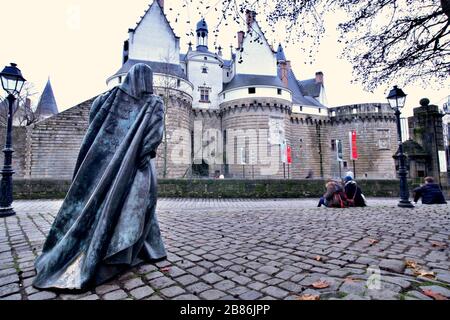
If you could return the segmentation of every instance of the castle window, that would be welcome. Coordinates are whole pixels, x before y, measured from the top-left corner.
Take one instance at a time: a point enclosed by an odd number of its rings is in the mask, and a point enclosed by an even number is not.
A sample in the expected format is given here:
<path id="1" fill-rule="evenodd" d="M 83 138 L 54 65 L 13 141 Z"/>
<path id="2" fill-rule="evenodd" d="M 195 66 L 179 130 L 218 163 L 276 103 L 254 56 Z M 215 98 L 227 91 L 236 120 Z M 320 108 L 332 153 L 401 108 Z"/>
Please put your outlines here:
<path id="1" fill-rule="evenodd" d="M 211 102 L 210 101 L 209 99 L 210 89 L 205 87 L 199 87 L 200 95 L 200 102 L 207 103 Z"/>
<path id="2" fill-rule="evenodd" d="M 322 109 L 320 107 L 318 110 L 319 114 L 323 113 L 322 112 Z"/>
<path id="3" fill-rule="evenodd" d="M 352 111 L 353 114 L 356 114 L 357 112 L 357 108 L 353 108 Z"/>
<path id="4" fill-rule="evenodd" d="M 207 67 L 202 67 L 202 73 L 207 74 L 208 72 L 208 71 Z"/>
<path id="5" fill-rule="evenodd" d="M 282 95 L 282 89 L 277 89 L 277 93 L 278 95 Z"/>
<path id="6" fill-rule="evenodd" d="M 332 151 L 336 151 L 336 141 L 337 140 L 333 139 L 331 141 L 331 149 Z"/>
<path id="7" fill-rule="evenodd" d="M 251 94 L 255 94 L 256 92 L 256 88 L 252 87 L 250 88 L 248 88 L 248 93 Z"/>
<path id="8" fill-rule="evenodd" d="M 229 72 L 227 72 L 227 77 L 229 77 Z"/>
<path id="9" fill-rule="evenodd" d="M 179 79 L 177 79 L 177 87 L 180 87 L 181 85 L 181 80 Z"/>
<path id="10" fill-rule="evenodd" d="M 303 106 L 300 106 L 300 110 L 302 113 L 303 110 Z"/>
<path id="11" fill-rule="evenodd" d="M 208 60 L 208 58 L 206 57 L 204 57 L 204 60 Z"/>
<path id="12" fill-rule="evenodd" d="M 122 82 L 122 78 L 120 75 L 118 79 L 119 84 L 123 83 Z"/>

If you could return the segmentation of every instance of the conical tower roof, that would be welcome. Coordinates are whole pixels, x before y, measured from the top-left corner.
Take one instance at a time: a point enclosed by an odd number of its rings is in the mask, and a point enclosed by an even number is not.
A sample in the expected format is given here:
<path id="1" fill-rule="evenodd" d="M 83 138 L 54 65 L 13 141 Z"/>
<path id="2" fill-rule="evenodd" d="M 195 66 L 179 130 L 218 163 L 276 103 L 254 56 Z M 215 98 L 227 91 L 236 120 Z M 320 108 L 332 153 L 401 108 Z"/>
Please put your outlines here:
<path id="1" fill-rule="evenodd" d="M 50 79 L 49 79 L 39 100 L 38 105 L 36 111 L 40 116 L 49 116 L 53 115 L 58 114 L 58 109 L 51 84 Z"/>
<path id="2" fill-rule="evenodd" d="M 277 57 L 277 61 L 286 61 L 286 57 L 284 53 L 283 46 L 282 48 L 281 42 L 278 47 L 276 57 Z"/>

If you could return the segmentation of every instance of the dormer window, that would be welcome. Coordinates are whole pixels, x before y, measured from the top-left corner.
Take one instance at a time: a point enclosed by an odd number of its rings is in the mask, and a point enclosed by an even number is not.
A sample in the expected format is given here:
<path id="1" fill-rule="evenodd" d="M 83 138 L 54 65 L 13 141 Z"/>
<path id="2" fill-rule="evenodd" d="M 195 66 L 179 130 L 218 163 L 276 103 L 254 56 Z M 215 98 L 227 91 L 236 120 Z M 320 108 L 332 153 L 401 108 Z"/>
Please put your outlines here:
<path id="1" fill-rule="evenodd" d="M 282 89 L 277 89 L 277 93 L 278 95 L 282 95 Z"/>
<path id="2" fill-rule="evenodd" d="M 200 95 L 200 101 L 198 102 L 206 103 L 210 103 L 210 88 L 204 87 L 199 87 Z"/>

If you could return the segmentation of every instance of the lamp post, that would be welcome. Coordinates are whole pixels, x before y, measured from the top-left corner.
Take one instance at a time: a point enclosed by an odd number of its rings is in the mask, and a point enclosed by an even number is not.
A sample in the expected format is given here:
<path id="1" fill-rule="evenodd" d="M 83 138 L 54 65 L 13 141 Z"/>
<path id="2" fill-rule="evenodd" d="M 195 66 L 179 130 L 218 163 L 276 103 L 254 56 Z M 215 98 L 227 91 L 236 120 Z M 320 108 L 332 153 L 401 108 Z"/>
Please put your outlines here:
<path id="1" fill-rule="evenodd" d="M 407 95 L 399 88 L 395 86 L 389 93 L 387 99 L 391 107 L 395 110 L 395 114 L 397 123 L 398 140 L 399 152 L 399 168 L 398 173 L 400 181 L 400 200 L 398 204 L 399 207 L 408 208 L 413 208 L 414 206 L 409 199 L 409 194 L 407 178 L 407 173 L 405 165 L 405 157 L 403 151 L 401 127 L 400 117 L 401 113 L 400 109 L 404 107 Z"/>
<path id="2" fill-rule="evenodd" d="M 26 80 L 23 77 L 20 70 L 14 62 L 10 66 L 6 66 L 0 74 L 1 81 L 3 89 L 8 93 L 7 99 L 8 103 L 8 112 L 7 127 L 5 147 L 3 150 L 4 154 L 4 164 L 3 168 L 0 172 L 2 176 L 0 184 L 0 217 L 5 217 L 15 215 L 15 212 L 12 207 L 13 197 L 13 185 L 12 176 L 15 172 L 12 168 L 12 155 L 14 151 L 12 147 L 12 132 L 13 110 L 13 106 Z"/>

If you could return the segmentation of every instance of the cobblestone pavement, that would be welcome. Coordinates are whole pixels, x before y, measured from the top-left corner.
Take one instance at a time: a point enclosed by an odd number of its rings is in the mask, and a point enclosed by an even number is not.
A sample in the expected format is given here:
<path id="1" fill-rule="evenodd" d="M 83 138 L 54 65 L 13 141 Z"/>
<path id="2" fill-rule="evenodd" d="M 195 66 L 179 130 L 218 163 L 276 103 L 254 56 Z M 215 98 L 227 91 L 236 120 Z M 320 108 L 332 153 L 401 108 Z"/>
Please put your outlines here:
<path id="1" fill-rule="evenodd" d="M 0 220 L 0 300 L 82 299 L 86 300 L 149 299 L 240 299 L 244 300 L 263 299 L 299 299 L 318 296 L 322 299 L 434 299 L 450 298 L 450 263 L 449 259 L 450 205 L 430 206 L 417 206 L 414 210 L 398 209 L 395 199 L 369 199 L 369 208 L 336 209 L 316 208 L 316 200 L 216 200 L 160 199 L 158 206 L 158 215 L 168 254 L 167 260 L 156 264 L 147 264 L 133 269 L 114 280 L 83 294 L 59 294 L 34 289 L 31 284 L 35 275 L 33 264 L 62 201 L 16 201 L 14 205 L 18 215 Z"/>

